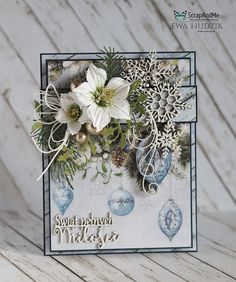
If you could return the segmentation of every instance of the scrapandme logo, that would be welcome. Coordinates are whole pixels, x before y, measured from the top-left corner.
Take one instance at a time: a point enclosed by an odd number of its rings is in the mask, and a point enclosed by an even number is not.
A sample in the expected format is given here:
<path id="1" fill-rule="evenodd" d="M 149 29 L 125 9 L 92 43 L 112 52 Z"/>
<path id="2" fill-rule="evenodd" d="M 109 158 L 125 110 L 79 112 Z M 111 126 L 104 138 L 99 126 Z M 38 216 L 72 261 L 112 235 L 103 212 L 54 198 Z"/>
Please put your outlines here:
<path id="1" fill-rule="evenodd" d="M 174 13 L 175 19 L 178 20 L 185 20 L 186 19 L 187 11 L 181 12 L 179 12 L 175 10 Z"/>
<path id="2" fill-rule="evenodd" d="M 215 12 L 205 13 L 207 12 L 198 13 L 188 12 L 187 10 L 181 11 L 174 10 L 173 15 L 174 13 L 175 22 L 171 22 L 171 29 L 175 30 L 178 29 L 187 29 L 194 30 L 200 32 L 214 32 L 214 31 L 223 29 L 223 22 L 220 20 L 221 18 L 219 13 Z"/>

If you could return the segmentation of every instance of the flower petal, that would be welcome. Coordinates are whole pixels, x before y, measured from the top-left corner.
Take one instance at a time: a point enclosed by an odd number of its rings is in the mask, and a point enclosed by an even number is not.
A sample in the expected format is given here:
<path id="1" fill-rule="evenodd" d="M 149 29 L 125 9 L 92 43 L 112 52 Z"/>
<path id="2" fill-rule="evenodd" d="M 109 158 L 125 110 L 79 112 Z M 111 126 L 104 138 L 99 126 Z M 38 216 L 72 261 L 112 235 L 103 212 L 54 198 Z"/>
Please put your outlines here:
<path id="1" fill-rule="evenodd" d="M 70 93 L 66 94 L 61 94 L 60 101 L 61 108 L 66 112 L 67 112 L 68 108 L 73 104 L 75 103 L 73 99 L 70 94 Z"/>
<path id="2" fill-rule="evenodd" d="M 96 105 L 98 104 L 92 103 L 88 108 L 88 115 L 89 117 L 92 121 L 93 125 L 97 130 L 98 131 L 102 130 L 106 125 L 110 122 L 111 118 L 108 107 L 103 107 Z"/>
<path id="3" fill-rule="evenodd" d="M 124 79 L 117 77 L 113 77 L 109 82 L 106 87 L 109 88 L 114 89 L 116 92 L 116 96 L 119 96 L 121 98 L 126 98 L 129 92 L 130 87 L 130 83 L 126 82 Z"/>
<path id="4" fill-rule="evenodd" d="M 68 125 L 68 130 L 70 133 L 70 134 L 74 135 L 78 133 L 81 128 L 81 124 L 77 121 L 71 121 L 73 122 L 69 122 Z"/>
<path id="5" fill-rule="evenodd" d="M 88 115 L 87 111 L 87 107 L 82 107 L 82 114 L 79 119 L 79 121 L 81 125 L 85 123 L 90 123 L 91 121 Z"/>
<path id="6" fill-rule="evenodd" d="M 94 91 L 87 82 L 84 82 L 77 87 L 73 89 L 73 91 L 75 94 L 76 95 L 75 100 L 76 100 L 78 104 L 80 104 L 84 106 L 89 106 L 93 101 L 93 97 L 92 92 Z"/>
<path id="7" fill-rule="evenodd" d="M 101 87 L 105 85 L 105 84 L 107 77 L 106 71 L 101 68 L 97 68 L 96 66 L 91 63 L 87 72 L 86 77 L 87 81 L 92 89 L 95 90 L 96 90 L 97 87 Z"/>
<path id="8" fill-rule="evenodd" d="M 55 117 L 56 120 L 61 123 L 67 123 L 71 121 L 71 120 L 63 109 L 61 109 L 63 108 L 59 109 Z"/>
<path id="9" fill-rule="evenodd" d="M 123 99 L 118 99 L 109 107 L 109 111 L 112 118 L 113 117 L 117 119 L 122 119 L 129 120 L 131 119 L 130 114 L 130 106 L 127 100 Z"/>

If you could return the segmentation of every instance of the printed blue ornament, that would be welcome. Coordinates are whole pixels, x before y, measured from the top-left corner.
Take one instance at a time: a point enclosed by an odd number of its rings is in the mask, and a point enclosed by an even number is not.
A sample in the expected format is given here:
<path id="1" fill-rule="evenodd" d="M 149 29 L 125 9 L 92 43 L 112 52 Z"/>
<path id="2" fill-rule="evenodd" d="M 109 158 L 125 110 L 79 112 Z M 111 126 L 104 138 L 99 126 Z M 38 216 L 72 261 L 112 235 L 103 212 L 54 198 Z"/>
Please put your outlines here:
<path id="1" fill-rule="evenodd" d="M 135 202 L 133 197 L 131 193 L 125 190 L 123 189 L 125 188 L 120 187 L 120 188 L 114 191 L 110 196 L 108 201 L 108 205 L 110 210 L 114 215 L 121 216 L 125 216 L 127 215 L 133 210 Z"/>
<path id="2" fill-rule="evenodd" d="M 139 147 L 136 153 L 136 161 L 139 172 L 141 173 L 147 182 L 152 183 L 152 187 L 156 190 L 158 189 L 158 185 L 161 183 L 168 173 L 171 165 L 172 159 L 172 153 L 169 149 L 167 156 L 164 158 L 162 158 L 159 150 L 154 147 L 153 148 L 147 147 L 148 143 L 148 139 L 145 139 L 140 142 Z M 153 184 L 155 183 L 156 185 Z"/>
<path id="3" fill-rule="evenodd" d="M 180 228 L 182 224 L 182 213 L 180 209 L 173 199 L 169 199 L 166 204 L 162 207 L 159 213 L 159 224 L 160 228 L 162 231 L 168 238 L 171 241 L 175 235 L 176 235 Z"/>
<path id="4" fill-rule="evenodd" d="M 62 216 L 65 212 L 68 208 L 73 200 L 73 193 L 71 189 L 67 186 L 60 183 L 59 188 L 56 189 L 53 194 L 53 200 L 57 206 Z"/>
<path id="5" fill-rule="evenodd" d="M 161 159 L 161 163 L 160 168 L 159 168 L 155 177 L 156 181 L 156 183 L 160 184 L 166 176 L 168 173 L 171 165 L 172 157 L 172 153 L 169 149 L 167 156 L 166 157 Z"/>

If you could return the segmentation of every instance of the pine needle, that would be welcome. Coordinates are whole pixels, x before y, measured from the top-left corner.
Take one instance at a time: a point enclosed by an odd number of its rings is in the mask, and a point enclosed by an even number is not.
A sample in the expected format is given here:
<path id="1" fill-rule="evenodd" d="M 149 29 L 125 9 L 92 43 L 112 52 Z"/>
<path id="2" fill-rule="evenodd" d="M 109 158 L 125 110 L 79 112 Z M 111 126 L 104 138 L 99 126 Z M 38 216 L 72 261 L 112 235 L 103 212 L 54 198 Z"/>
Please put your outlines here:
<path id="1" fill-rule="evenodd" d="M 107 73 L 107 82 L 113 77 L 121 76 L 119 75 L 125 70 L 126 66 L 126 61 L 124 56 L 118 54 L 120 53 L 116 52 L 115 51 L 113 47 L 113 49 L 109 47 L 107 50 L 104 46 L 104 50 L 101 50 L 102 55 L 97 55 L 98 59 L 95 63 L 96 66 L 101 68 L 105 70 Z"/>

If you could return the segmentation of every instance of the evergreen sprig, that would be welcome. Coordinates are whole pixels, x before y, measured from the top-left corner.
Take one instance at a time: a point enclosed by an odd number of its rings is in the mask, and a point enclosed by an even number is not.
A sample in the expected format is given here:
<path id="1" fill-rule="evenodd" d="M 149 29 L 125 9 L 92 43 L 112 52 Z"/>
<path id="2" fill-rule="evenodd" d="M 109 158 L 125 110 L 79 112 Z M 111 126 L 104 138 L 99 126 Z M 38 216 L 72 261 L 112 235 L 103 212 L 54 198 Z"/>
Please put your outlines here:
<path id="1" fill-rule="evenodd" d="M 73 187 L 71 183 L 72 182 L 74 177 L 77 170 L 78 169 L 83 169 L 83 167 L 78 165 L 78 163 L 76 162 L 78 158 L 78 154 L 75 145 L 70 145 L 72 146 L 64 147 L 52 164 L 50 168 L 50 170 L 51 176 L 53 180 L 58 180 L 63 183 L 64 179 L 73 190 Z"/>
<path id="2" fill-rule="evenodd" d="M 50 168 L 50 173 L 53 180 L 58 180 L 62 183 L 64 179 L 68 183 L 71 188 L 73 188 L 71 183 L 78 167 L 76 162 L 77 156 L 75 152 L 70 150 L 73 146 L 69 147 L 64 147 L 55 159 L 52 164 Z M 39 122 L 35 122 L 32 127 L 32 135 L 37 143 L 39 147 L 46 151 L 50 150 L 49 149 L 48 142 L 51 131 L 52 125 L 48 124 L 43 124 Z M 55 140 L 59 140 L 63 138 L 67 126 L 63 124 L 55 133 L 54 136 Z M 48 155 L 49 157 L 49 161 L 54 157 L 55 153 L 54 151 Z M 54 142 L 51 142 L 50 147 L 55 148 L 59 145 Z"/>
<path id="3" fill-rule="evenodd" d="M 183 134 L 179 139 L 178 144 L 181 148 L 181 152 L 179 160 L 179 164 L 185 169 L 187 168 L 190 162 L 190 135 L 188 134 Z"/>
<path id="4" fill-rule="evenodd" d="M 40 119 L 34 122 L 32 126 L 31 134 L 38 146 L 44 151 L 50 151 L 52 147 L 54 149 L 58 148 L 58 143 L 53 141 L 62 140 L 65 135 L 67 128 L 66 124 L 61 124 L 53 134 L 53 139 L 50 137 L 53 127 L 55 123 L 48 123 L 55 121 L 55 114 L 43 114 L 47 112 L 47 111 L 52 112 L 46 105 L 40 107 L 44 113 L 40 115 Z M 53 162 L 50 168 L 50 174 L 53 179 L 62 182 L 65 180 L 71 188 L 73 188 L 71 184 L 76 171 L 78 168 L 76 161 L 77 156 L 75 151 L 73 149 L 73 144 L 71 139 L 69 146 L 62 149 Z M 54 157 L 55 153 L 54 151 L 47 155 L 49 156 L 49 161 Z M 50 91 L 50 97 L 54 98 L 57 95 L 52 91 Z M 35 108 L 39 110 L 39 103 L 35 100 Z M 50 150 L 49 147 L 48 140 L 50 140 Z"/>
<path id="5" fill-rule="evenodd" d="M 104 46 L 104 50 L 101 50 L 102 55 L 97 55 L 98 59 L 95 63 L 96 66 L 101 68 L 105 70 L 107 73 L 107 83 L 111 78 L 119 76 L 125 70 L 127 65 L 126 62 L 125 57 L 116 52 L 114 48 L 110 48 L 110 46 L 107 50 Z"/>

